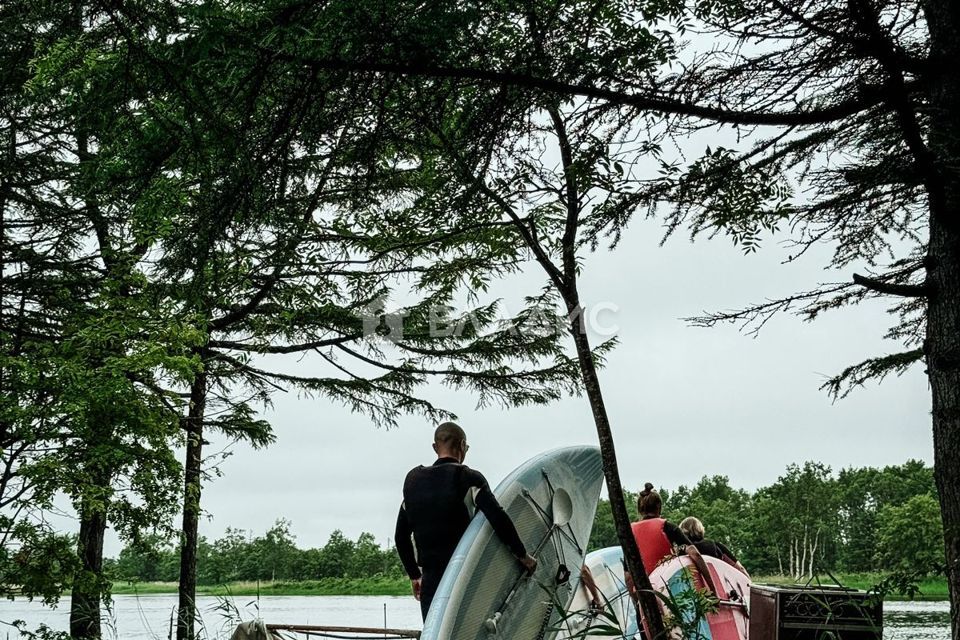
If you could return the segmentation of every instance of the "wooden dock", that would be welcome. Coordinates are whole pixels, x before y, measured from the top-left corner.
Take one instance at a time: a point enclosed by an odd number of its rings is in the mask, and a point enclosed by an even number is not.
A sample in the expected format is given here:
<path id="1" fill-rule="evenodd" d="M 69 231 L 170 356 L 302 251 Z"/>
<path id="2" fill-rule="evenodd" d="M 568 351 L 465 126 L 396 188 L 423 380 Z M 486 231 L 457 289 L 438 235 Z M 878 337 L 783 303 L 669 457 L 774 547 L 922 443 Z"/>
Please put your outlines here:
<path id="1" fill-rule="evenodd" d="M 334 626 L 291 624 L 266 624 L 261 621 L 241 623 L 232 635 L 230 640 L 294 640 L 298 638 L 328 638 L 340 640 L 396 640 L 419 639 L 421 634 L 420 630 L 411 630 L 388 628 Z"/>

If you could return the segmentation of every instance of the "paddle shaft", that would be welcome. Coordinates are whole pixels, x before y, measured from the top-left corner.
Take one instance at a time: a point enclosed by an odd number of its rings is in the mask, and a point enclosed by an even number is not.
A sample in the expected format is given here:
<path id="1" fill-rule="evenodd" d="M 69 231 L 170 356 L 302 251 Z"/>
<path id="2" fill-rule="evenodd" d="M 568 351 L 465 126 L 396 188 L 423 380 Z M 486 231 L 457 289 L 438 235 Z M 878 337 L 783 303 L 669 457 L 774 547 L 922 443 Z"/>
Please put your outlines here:
<path id="1" fill-rule="evenodd" d="M 521 572 L 502 604 L 495 613 L 501 613 L 513 598 L 524 578 L 531 576 L 524 567 Z M 548 531 L 538 544 L 533 553 L 534 557 L 538 555 L 548 541 L 559 527 L 555 524 L 550 527 Z"/>

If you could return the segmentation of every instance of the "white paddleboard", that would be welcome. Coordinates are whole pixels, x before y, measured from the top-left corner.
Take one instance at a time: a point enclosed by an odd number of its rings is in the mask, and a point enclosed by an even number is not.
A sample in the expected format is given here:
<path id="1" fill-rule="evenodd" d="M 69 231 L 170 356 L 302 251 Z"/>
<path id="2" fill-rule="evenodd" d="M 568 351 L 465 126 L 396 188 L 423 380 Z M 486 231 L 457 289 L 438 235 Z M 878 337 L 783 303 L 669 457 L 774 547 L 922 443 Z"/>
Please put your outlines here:
<path id="1" fill-rule="evenodd" d="M 591 595 L 584 585 L 578 583 L 573 597 L 566 608 L 567 615 L 555 640 L 566 640 L 589 637 L 624 638 L 632 639 L 639 636 L 636 612 L 624 579 L 623 556 L 622 550 L 618 545 L 591 552 L 585 557 L 584 564 L 591 572 L 599 593 L 602 612 L 591 611 Z M 620 635 L 610 636 L 614 628 L 619 629 Z"/>
<path id="2" fill-rule="evenodd" d="M 603 479 L 600 449 L 591 445 L 558 449 L 539 455 L 522 465 L 501 482 L 493 493 L 513 521 L 529 553 L 537 557 L 539 564 L 533 577 L 522 577 L 521 567 L 507 548 L 498 538 L 484 516 L 478 513 L 463 536 L 443 576 L 424 625 L 420 640 L 546 640 L 554 638 L 562 610 L 569 601 L 584 558 Z"/>

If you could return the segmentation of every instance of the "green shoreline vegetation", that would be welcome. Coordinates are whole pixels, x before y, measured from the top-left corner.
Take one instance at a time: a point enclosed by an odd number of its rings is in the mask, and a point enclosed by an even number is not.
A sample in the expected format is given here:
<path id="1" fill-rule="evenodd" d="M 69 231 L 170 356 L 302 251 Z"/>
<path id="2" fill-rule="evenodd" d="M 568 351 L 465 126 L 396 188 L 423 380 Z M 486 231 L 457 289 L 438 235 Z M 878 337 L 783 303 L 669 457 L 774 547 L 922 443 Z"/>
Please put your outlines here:
<path id="1" fill-rule="evenodd" d="M 872 589 L 889 575 L 884 573 L 842 573 L 835 574 L 836 582 L 828 576 L 819 576 L 812 579 L 798 581 L 788 576 L 773 575 L 767 576 L 753 576 L 754 582 L 758 584 L 790 585 L 797 584 L 807 585 L 840 586 L 867 591 Z M 949 594 L 945 576 L 927 576 L 917 581 L 918 592 L 912 597 L 901 592 L 894 591 L 887 594 L 884 599 L 888 601 L 902 601 L 907 600 L 934 601 L 949 600 Z"/>
<path id="2" fill-rule="evenodd" d="M 406 578 L 388 577 L 373 577 L 371 578 L 324 578 L 316 580 L 292 581 L 266 581 L 262 582 L 238 581 L 220 585 L 198 585 L 197 595 L 227 596 L 396 596 L 411 595 L 411 583 Z M 111 591 L 113 595 L 139 595 L 172 594 L 177 593 L 178 582 L 114 582 Z"/>
<path id="3" fill-rule="evenodd" d="M 750 492 L 732 487 L 725 476 L 703 477 L 695 486 L 660 491 L 665 501 L 664 517 L 678 523 L 691 514 L 700 517 L 710 537 L 724 542 L 761 583 L 788 584 L 807 582 L 790 576 L 820 575 L 809 584 L 832 584 L 834 575 L 841 585 L 868 591 L 882 582 L 889 599 L 948 599 L 948 590 L 942 574 L 943 550 L 929 541 L 943 539 L 932 470 L 917 460 L 883 468 L 849 468 L 836 473 L 819 464 L 790 465 L 776 483 Z M 198 593 L 206 595 L 350 595 L 405 596 L 412 592 L 392 543 L 383 544 L 368 532 L 352 539 L 335 530 L 323 546 L 310 548 L 298 546 L 290 521 L 280 520 L 262 534 L 228 528 L 218 539 L 199 539 L 197 570 Z M 145 535 L 105 562 L 106 576 L 113 582 L 113 594 L 176 593 L 180 566 L 179 551 L 169 538 Z M 600 500 L 588 548 L 599 549 L 619 544 L 608 501 Z M 635 495 L 628 495 L 630 517 L 636 519 Z"/>
<path id="4" fill-rule="evenodd" d="M 327 578 L 316 580 L 294 581 L 269 581 L 259 582 L 239 581 L 221 585 L 198 586 L 198 595 L 227 596 L 403 596 L 412 594 L 410 584 L 406 578 L 386 577 L 366 578 Z M 948 600 L 948 591 L 945 577 L 926 577 L 918 583 L 919 593 L 912 598 L 900 593 L 889 593 L 884 599 L 890 601 L 911 600 L 934 601 Z M 177 582 L 115 582 L 112 587 L 112 595 L 142 595 L 173 594 L 177 592 Z M 836 574 L 837 581 L 843 586 L 868 591 L 887 576 L 882 573 Z M 785 585 L 798 583 L 788 576 L 754 576 L 755 583 Z M 822 576 L 800 584 L 836 585 L 832 579 Z"/>

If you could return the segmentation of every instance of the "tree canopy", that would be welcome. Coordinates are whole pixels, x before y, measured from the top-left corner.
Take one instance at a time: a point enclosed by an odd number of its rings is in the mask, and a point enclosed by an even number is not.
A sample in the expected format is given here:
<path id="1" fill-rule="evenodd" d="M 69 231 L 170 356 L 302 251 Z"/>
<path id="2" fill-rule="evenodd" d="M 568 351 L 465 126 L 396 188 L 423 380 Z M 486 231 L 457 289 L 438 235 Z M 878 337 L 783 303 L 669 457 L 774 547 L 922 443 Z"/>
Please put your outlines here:
<path id="1" fill-rule="evenodd" d="M 17 0 L 0 8 L 0 104 L 3 291 L 0 503 L 6 556 L 25 554 L 31 593 L 54 599 L 71 574 L 74 637 L 98 637 L 104 530 L 112 525 L 133 541 L 168 523 L 182 479 L 181 599 L 178 639 L 192 638 L 205 430 L 217 429 L 261 447 L 276 436 L 257 412 L 277 388 L 292 387 L 342 403 L 384 425 L 406 412 L 442 415 L 420 392 L 433 379 L 505 406 L 543 403 L 584 389 L 594 415 L 620 542 L 642 586 L 597 367 L 612 342 L 593 345 L 584 326 L 578 278 L 586 252 L 614 246 L 637 212 L 662 216 L 669 233 L 727 237 L 751 252 L 768 233 L 789 234 L 793 261 L 821 242 L 834 247 L 830 267 L 851 272 L 846 280 L 691 319 L 704 327 L 728 321 L 756 331 L 776 312 L 792 311 L 807 319 L 872 298 L 890 299 L 892 349 L 838 371 L 824 387 L 835 396 L 922 362 L 930 380 L 937 491 L 953 602 L 960 587 L 960 262 L 960 79 L 954 71 L 960 19 L 951 0 L 723 0 L 718 2 L 573 0 L 425 3 L 346 1 L 35 3 Z M 794 574 L 811 573 L 819 557 L 861 565 L 883 550 L 839 546 L 825 536 L 830 529 L 875 530 L 877 495 L 863 492 L 868 481 L 851 472 L 834 492 L 829 471 L 814 464 L 794 469 L 753 501 L 785 535 L 788 547 L 767 549 Z M 526 308 L 508 317 L 485 294 L 490 282 L 532 261 L 544 273 L 545 288 L 527 293 Z M 81 522 L 75 558 L 66 558 L 64 542 L 38 518 L 58 490 L 68 494 Z M 275 366 L 282 355 L 317 358 L 324 373 L 297 377 Z M 726 126 L 730 142 L 685 155 L 683 148 Z M 776 514 L 777 501 L 795 501 L 797 511 Z M 721 498 L 735 511 L 743 502 L 734 491 Z M 64 556 L 56 571 L 39 550 Z M 953 606 L 953 635 L 960 633 L 960 608 Z M 377 326 L 392 340 L 370 339 Z M 172 451 L 187 445 L 182 464 Z"/>

